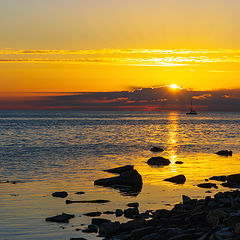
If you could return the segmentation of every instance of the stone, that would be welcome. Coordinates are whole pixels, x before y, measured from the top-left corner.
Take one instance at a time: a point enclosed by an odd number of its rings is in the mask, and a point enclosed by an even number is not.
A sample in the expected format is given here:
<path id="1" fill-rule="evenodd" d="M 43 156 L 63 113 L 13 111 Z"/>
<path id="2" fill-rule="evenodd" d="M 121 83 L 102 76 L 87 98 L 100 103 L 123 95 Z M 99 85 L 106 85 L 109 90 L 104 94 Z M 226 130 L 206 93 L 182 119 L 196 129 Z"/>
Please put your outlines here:
<path id="1" fill-rule="evenodd" d="M 181 161 L 176 161 L 175 164 L 183 164 L 183 162 Z"/>
<path id="2" fill-rule="evenodd" d="M 103 214 L 110 215 L 111 214 L 115 214 L 115 212 L 113 211 L 104 211 Z"/>
<path id="3" fill-rule="evenodd" d="M 236 234 L 240 234 L 240 222 L 236 224 L 235 228 L 235 232 Z"/>
<path id="4" fill-rule="evenodd" d="M 130 237 L 131 240 L 138 240 L 145 236 L 146 235 L 147 235 L 154 232 L 156 229 L 157 228 L 151 226 L 149 227 L 139 228 L 132 231 Z"/>
<path id="5" fill-rule="evenodd" d="M 192 202 L 190 201 L 193 200 L 189 197 L 185 195 L 182 195 L 183 204 L 187 204 Z"/>
<path id="6" fill-rule="evenodd" d="M 150 151 L 155 152 L 162 152 L 165 150 L 163 148 L 159 147 L 157 147 L 153 146 L 150 150 Z"/>
<path id="7" fill-rule="evenodd" d="M 135 229 L 141 228 L 145 227 L 147 222 L 145 220 L 140 218 L 136 218 L 136 219 L 129 221 L 125 223 L 121 223 L 120 227 L 120 231 L 122 232 L 126 232 L 131 231 Z"/>
<path id="8" fill-rule="evenodd" d="M 213 188 L 211 187 L 215 188 L 218 188 L 216 184 L 212 183 L 203 183 L 196 185 L 201 188 Z"/>
<path id="9" fill-rule="evenodd" d="M 74 193 L 76 194 L 78 194 L 81 195 L 86 193 L 83 191 L 79 191 L 79 192 Z"/>
<path id="10" fill-rule="evenodd" d="M 151 157 L 147 162 L 148 165 L 161 166 L 169 165 L 171 162 L 169 161 L 170 160 L 163 157 Z"/>
<path id="11" fill-rule="evenodd" d="M 138 216 L 139 212 L 138 208 L 129 208 L 125 210 L 124 211 L 124 216 L 127 218 L 134 218 L 137 214 Z"/>
<path id="12" fill-rule="evenodd" d="M 207 221 L 212 224 L 215 225 L 217 225 L 220 219 L 223 218 L 227 217 L 229 215 L 224 211 L 219 209 L 216 209 L 214 210 L 209 211 L 208 215 L 207 213 Z"/>
<path id="13" fill-rule="evenodd" d="M 57 215 L 52 217 L 49 217 L 44 220 L 48 221 L 62 223 L 68 223 L 70 219 L 75 217 L 75 215 L 68 214 L 62 213 L 61 215 Z"/>
<path id="14" fill-rule="evenodd" d="M 138 208 L 139 207 L 139 203 L 135 202 L 133 203 L 128 203 L 127 206 L 129 207 Z"/>
<path id="15" fill-rule="evenodd" d="M 99 226 L 106 222 L 112 222 L 108 219 L 100 218 L 94 218 L 91 220 L 91 224 L 98 226 Z"/>
<path id="16" fill-rule="evenodd" d="M 79 238 L 70 238 L 70 240 L 88 240 L 86 239 L 81 237 Z"/>
<path id="17" fill-rule="evenodd" d="M 120 173 L 128 171 L 132 171 L 134 170 L 134 166 L 132 165 L 127 165 L 119 167 L 106 170 L 104 170 L 104 171 L 112 173 L 116 173 L 120 174 Z"/>
<path id="18" fill-rule="evenodd" d="M 111 202 L 108 200 L 86 200 L 78 201 L 66 200 L 66 204 L 79 203 L 94 203 L 101 204 Z"/>
<path id="19" fill-rule="evenodd" d="M 221 150 L 221 151 L 216 152 L 217 155 L 224 156 L 232 156 L 232 151 L 225 150 Z"/>
<path id="20" fill-rule="evenodd" d="M 169 178 L 163 180 L 166 181 L 172 182 L 178 184 L 184 184 L 186 180 L 186 177 L 183 175 L 179 175 Z"/>
<path id="21" fill-rule="evenodd" d="M 56 192 L 52 193 L 52 196 L 55 197 L 64 198 L 68 196 L 68 193 L 66 191 L 62 191 L 60 192 Z"/>
<path id="22" fill-rule="evenodd" d="M 98 211 L 96 212 L 91 212 L 83 214 L 83 215 L 87 216 L 92 217 L 100 216 L 101 214 L 102 213 Z"/>
<path id="23" fill-rule="evenodd" d="M 88 225 L 88 227 L 82 230 L 82 232 L 89 233 L 97 233 L 98 231 L 98 230 L 97 226 L 96 226 L 92 224 Z"/>
<path id="24" fill-rule="evenodd" d="M 120 230 L 120 223 L 118 222 L 106 222 L 102 224 L 99 227 L 99 235 L 102 236 L 106 236 L 108 237 L 118 234 Z"/>
<path id="25" fill-rule="evenodd" d="M 208 178 L 211 180 L 220 181 L 225 182 L 227 180 L 227 176 L 223 175 L 219 176 L 215 176 Z"/>
<path id="26" fill-rule="evenodd" d="M 119 217 L 123 215 L 123 211 L 120 209 L 116 209 L 116 214 L 115 212 L 117 218 L 118 217 Z"/>

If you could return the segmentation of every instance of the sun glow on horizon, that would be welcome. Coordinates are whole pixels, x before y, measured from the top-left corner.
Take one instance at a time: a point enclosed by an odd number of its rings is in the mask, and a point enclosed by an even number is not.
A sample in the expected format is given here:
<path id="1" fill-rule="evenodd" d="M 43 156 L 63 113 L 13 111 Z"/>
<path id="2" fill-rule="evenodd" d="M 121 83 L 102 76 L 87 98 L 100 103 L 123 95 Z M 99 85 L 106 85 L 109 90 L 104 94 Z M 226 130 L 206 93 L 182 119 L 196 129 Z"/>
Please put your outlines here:
<path id="1" fill-rule="evenodd" d="M 179 86 L 175 84 L 172 84 L 168 86 L 173 89 L 181 89 L 181 87 L 179 87 Z"/>

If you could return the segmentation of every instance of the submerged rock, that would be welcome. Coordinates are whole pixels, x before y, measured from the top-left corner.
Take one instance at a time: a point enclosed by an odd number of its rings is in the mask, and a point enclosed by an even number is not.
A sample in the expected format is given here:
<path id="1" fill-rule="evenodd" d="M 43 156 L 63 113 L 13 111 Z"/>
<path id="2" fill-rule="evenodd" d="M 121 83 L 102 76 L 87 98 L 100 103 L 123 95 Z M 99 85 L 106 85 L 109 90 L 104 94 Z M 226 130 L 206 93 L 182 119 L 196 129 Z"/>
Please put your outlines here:
<path id="1" fill-rule="evenodd" d="M 176 161 L 175 164 L 183 164 L 183 162 L 181 161 Z"/>
<path id="2" fill-rule="evenodd" d="M 215 176 L 208 178 L 211 180 L 213 180 L 225 182 L 227 180 L 227 176 L 223 175 L 219 176 Z"/>
<path id="3" fill-rule="evenodd" d="M 75 217 L 75 215 L 68 214 L 62 213 L 61 215 L 57 215 L 52 217 L 49 217 L 44 220 L 48 221 L 62 223 L 68 223 L 70 219 Z"/>
<path id="4" fill-rule="evenodd" d="M 196 185 L 201 188 L 213 188 L 211 187 L 215 188 L 218 188 L 216 184 L 212 183 L 204 183 Z"/>
<path id="5" fill-rule="evenodd" d="M 91 224 L 98 226 L 99 226 L 106 222 L 112 222 L 110 220 L 102 218 L 94 218 L 91 220 Z"/>
<path id="6" fill-rule="evenodd" d="M 240 174 L 231 174 L 233 175 L 228 175 L 227 178 L 227 182 L 221 184 L 221 185 L 226 187 L 235 188 L 240 187 Z"/>
<path id="7" fill-rule="evenodd" d="M 108 200 L 86 200 L 78 201 L 66 200 L 66 204 L 79 203 L 98 203 L 99 204 L 111 202 Z"/>
<path id="8" fill-rule="evenodd" d="M 69 240 L 88 240 L 86 239 L 81 237 L 79 238 L 72 238 Z"/>
<path id="9" fill-rule="evenodd" d="M 119 233 L 120 229 L 120 223 L 118 222 L 106 222 L 102 224 L 101 224 L 99 228 L 99 235 L 102 236 L 107 236 L 107 237 L 115 235 L 118 233 Z"/>
<path id="10" fill-rule="evenodd" d="M 134 218 L 137 214 L 138 216 L 139 212 L 138 208 L 134 207 L 135 208 L 129 208 L 125 210 L 124 211 L 124 216 L 127 218 Z"/>
<path id="11" fill-rule="evenodd" d="M 137 202 L 133 202 L 135 203 L 128 203 L 127 206 L 129 207 L 133 207 L 138 208 L 139 207 L 139 203 Z"/>
<path id="12" fill-rule="evenodd" d="M 83 191 L 79 191 L 74 194 L 78 194 L 81 195 L 86 193 Z"/>
<path id="13" fill-rule="evenodd" d="M 103 213 L 100 212 L 99 211 L 95 212 L 91 212 L 83 214 L 83 215 L 92 217 L 99 216 Z"/>
<path id="14" fill-rule="evenodd" d="M 172 182 L 177 184 L 181 184 L 185 183 L 186 179 L 187 178 L 183 175 L 179 175 L 169 178 L 163 180 L 166 181 Z"/>
<path id="15" fill-rule="evenodd" d="M 88 227 L 82 230 L 82 232 L 89 233 L 97 233 L 98 231 L 98 230 L 97 226 L 96 226 L 92 224 L 88 225 Z"/>
<path id="16" fill-rule="evenodd" d="M 123 215 L 123 211 L 120 209 L 116 209 L 116 214 L 115 212 L 116 217 L 119 217 Z"/>
<path id="17" fill-rule="evenodd" d="M 150 149 L 150 151 L 155 152 L 162 152 L 165 150 L 163 148 L 154 146 Z"/>
<path id="18" fill-rule="evenodd" d="M 68 193 L 66 191 L 62 191 L 60 192 L 56 192 L 52 193 L 52 196 L 55 197 L 64 198 L 68 196 Z"/>
<path id="19" fill-rule="evenodd" d="M 147 162 L 148 165 L 151 165 L 162 166 L 168 165 L 172 162 L 168 161 L 170 160 L 163 157 L 151 157 Z"/>
<path id="20" fill-rule="evenodd" d="M 217 155 L 224 156 L 232 156 L 232 151 L 225 150 L 221 150 L 221 151 L 216 152 Z"/>
<path id="21" fill-rule="evenodd" d="M 127 165 L 119 167 L 106 170 L 104 170 L 104 171 L 112 173 L 117 173 L 119 174 L 123 172 L 130 171 L 134 170 L 134 166 L 132 165 Z"/>

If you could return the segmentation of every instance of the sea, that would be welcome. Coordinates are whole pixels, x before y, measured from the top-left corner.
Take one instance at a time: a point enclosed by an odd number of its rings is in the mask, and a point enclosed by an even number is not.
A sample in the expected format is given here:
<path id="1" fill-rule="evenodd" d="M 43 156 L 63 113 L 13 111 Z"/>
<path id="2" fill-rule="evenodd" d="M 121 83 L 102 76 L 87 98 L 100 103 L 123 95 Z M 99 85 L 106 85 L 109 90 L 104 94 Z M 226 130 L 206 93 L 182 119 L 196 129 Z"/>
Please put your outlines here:
<path id="1" fill-rule="evenodd" d="M 91 223 L 91 218 L 82 214 L 97 211 L 104 212 L 127 208 L 126 204 L 133 202 L 138 202 L 140 212 L 164 208 L 169 210 L 177 203 L 181 202 L 183 194 L 195 198 L 202 198 L 229 189 L 221 186 L 220 182 L 210 181 L 217 184 L 218 188 L 207 189 L 199 188 L 197 184 L 206 182 L 212 176 L 240 173 L 240 113 L 222 112 L 201 112 L 197 115 L 187 115 L 183 112 L 132 112 L 88 111 L 0 111 L 0 240 L 44 240 L 68 240 L 73 237 L 83 237 L 90 240 L 101 239 L 94 233 L 83 233 L 81 230 Z M 117 189 L 94 186 L 94 180 L 114 176 L 103 170 L 129 164 L 134 165 L 135 169 L 141 174 L 143 181 L 143 186 L 137 193 L 131 194 Z M 56 223 L 46 222 L 45 218 L 64 213 L 76 215 L 69 223 Z M 172 164 L 162 167 L 152 167 L 147 164 L 147 160 L 154 156 L 162 156 L 170 160 Z M 165 178 L 175 176 L 183 173 L 186 178 L 186 183 L 179 185 L 164 181 Z M 103 204 L 89 203 L 65 204 L 66 199 L 73 200 L 91 200 L 102 199 L 111 201 Z M 125 222 L 130 219 L 103 214 L 99 217 L 109 219 L 113 221 Z M 217 150 L 233 150 L 233 157 L 224 157 L 216 155 Z M 51 196 L 54 191 L 68 191 L 68 198 L 56 198 Z M 149 150 L 154 146 L 161 147 L 165 150 L 161 153 L 154 153 Z M 83 195 L 75 194 L 80 191 L 85 191 Z M 180 160 L 184 164 L 175 164 Z"/>

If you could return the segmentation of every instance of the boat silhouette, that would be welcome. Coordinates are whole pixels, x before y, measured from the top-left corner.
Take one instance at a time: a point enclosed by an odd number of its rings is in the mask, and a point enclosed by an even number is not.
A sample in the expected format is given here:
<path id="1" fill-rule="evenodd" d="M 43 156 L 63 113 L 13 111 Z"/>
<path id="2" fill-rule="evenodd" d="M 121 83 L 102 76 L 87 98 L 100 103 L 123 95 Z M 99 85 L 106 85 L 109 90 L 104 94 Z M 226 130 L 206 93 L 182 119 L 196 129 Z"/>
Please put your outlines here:
<path id="1" fill-rule="evenodd" d="M 198 114 L 194 109 L 193 111 L 192 104 L 192 98 L 191 101 L 191 108 L 190 112 L 185 113 L 188 115 L 194 115 Z"/>

